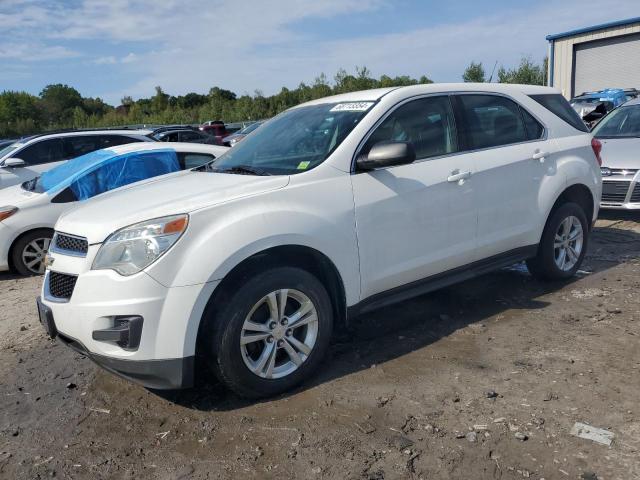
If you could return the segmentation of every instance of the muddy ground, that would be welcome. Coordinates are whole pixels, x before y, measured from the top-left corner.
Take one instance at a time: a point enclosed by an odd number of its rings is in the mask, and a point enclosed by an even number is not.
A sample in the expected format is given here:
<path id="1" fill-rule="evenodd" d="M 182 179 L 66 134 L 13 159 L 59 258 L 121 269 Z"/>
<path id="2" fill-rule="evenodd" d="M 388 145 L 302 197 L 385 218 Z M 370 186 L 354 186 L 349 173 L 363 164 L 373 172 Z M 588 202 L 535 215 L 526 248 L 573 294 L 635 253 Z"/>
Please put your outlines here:
<path id="1" fill-rule="evenodd" d="M 244 402 L 215 384 L 184 392 L 159 395 L 110 375 L 57 342 L 48 340 L 37 321 L 34 301 L 39 289 L 40 278 L 0 277 L 0 478 L 154 479 L 203 478 L 502 479 L 640 479 L 640 215 L 609 214 L 597 224 L 582 272 L 573 282 L 545 285 L 532 279 L 522 267 L 503 270 L 356 320 L 352 332 L 338 336 L 321 375 L 288 395 L 259 403 Z M 570 435 L 575 421 L 610 430 L 615 436 L 610 447 Z"/>

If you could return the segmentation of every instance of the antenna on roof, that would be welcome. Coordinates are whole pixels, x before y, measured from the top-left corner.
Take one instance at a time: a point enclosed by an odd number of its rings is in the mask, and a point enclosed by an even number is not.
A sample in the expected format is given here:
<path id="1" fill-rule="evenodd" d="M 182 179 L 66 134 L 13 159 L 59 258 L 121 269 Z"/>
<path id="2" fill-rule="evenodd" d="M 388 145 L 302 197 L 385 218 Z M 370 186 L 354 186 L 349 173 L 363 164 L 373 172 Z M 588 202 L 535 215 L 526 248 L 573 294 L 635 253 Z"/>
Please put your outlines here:
<path id="1" fill-rule="evenodd" d="M 496 59 L 496 61 L 493 68 L 491 75 L 488 81 L 488 83 L 491 83 L 497 66 L 498 61 Z"/>

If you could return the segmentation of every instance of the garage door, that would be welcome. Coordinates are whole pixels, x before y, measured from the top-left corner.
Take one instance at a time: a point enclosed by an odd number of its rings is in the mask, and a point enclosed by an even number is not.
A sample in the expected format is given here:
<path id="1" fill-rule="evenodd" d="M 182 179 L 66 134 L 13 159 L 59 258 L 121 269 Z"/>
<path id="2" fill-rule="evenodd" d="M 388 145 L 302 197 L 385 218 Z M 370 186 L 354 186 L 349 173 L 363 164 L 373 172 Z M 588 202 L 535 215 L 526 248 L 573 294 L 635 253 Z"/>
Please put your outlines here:
<path id="1" fill-rule="evenodd" d="M 573 92 L 574 96 L 586 91 L 592 91 L 607 88 L 640 88 L 640 33 L 574 45 L 574 67 Z"/>

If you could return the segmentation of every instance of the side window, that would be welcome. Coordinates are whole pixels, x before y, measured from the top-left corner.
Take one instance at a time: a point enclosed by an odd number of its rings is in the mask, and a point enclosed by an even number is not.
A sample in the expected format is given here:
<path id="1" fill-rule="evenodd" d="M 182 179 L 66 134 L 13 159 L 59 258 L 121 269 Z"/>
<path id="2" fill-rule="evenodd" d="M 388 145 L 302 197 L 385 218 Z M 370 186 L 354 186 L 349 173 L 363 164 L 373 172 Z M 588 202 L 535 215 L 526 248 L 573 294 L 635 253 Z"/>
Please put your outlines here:
<path id="1" fill-rule="evenodd" d="M 560 94 L 540 94 L 538 95 L 530 95 L 531 98 L 537 102 L 576 129 L 583 132 L 587 132 L 590 131 L 580 117 L 565 98 Z"/>
<path id="2" fill-rule="evenodd" d="M 466 139 L 466 147 L 471 150 L 501 146 L 527 141 L 527 135 L 518 104 L 504 97 L 493 95 L 471 94 L 469 95 L 459 95 L 458 98 L 463 118 L 463 123 L 460 128 Z"/>
<path id="3" fill-rule="evenodd" d="M 202 141 L 204 139 L 198 133 L 194 132 L 190 132 L 186 131 L 188 132 L 182 132 L 181 135 L 181 141 L 190 142 L 198 141 Z"/>
<path id="4" fill-rule="evenodd" d="M 215 159 L 215 156 L 213 155 L 201 153 L 179 153 L 178 155 L 181 168 L 186 170 L 198 167 Z"/>
<path id="5" fill-rule="evenodd" d="M 523 108 L 520 108 L 521 112 L 524 122 L 528 141 L 529 140 L 533 140 L 540 139 L 543 135 L 544 131 L 544 127 L 527 111 Z"/>
<path id="6" fill-rule="evenodd" d="M 71 137 L 64 137 L 63 139 L 66 160 L 78 157 L 85 154 L 90 153 L 99 149 L 102 148 L 100 144 L 100 139 L 98 136 L 88 135 L 83 136 Z"/>
<path id="7" fill-rule="evenodd" d="M 62 140 L 58 138 L 54 139 L 44 140 L 35 143 L 25 148 L 14 156 L 25 161 L 29 165 L 34 165 L 50 163 L 64 160 L 63 147 Z"/>
<path id="8" fill-rule="evenodd" d="M 401 106 L 391 113 L 376 129 L 367 141 L 361 152 L 366 155 L 375 144 L 385 141 L 406 141 L 412 144 L 416 153 L 416 159 L 423 159 L 455 152 L 458 150 L 457 140 L 454 117 L 450 101 L 448 96 L 424 98 L 412 101 Z"/>
<path id="9" fill-rule="evenodd" d="M 101 148 L 105 148 L 132 143 L 141 142 L 142 140 L 136 138 L 130 137 L 123 135 L 105 135 L 101 137 Z"/>

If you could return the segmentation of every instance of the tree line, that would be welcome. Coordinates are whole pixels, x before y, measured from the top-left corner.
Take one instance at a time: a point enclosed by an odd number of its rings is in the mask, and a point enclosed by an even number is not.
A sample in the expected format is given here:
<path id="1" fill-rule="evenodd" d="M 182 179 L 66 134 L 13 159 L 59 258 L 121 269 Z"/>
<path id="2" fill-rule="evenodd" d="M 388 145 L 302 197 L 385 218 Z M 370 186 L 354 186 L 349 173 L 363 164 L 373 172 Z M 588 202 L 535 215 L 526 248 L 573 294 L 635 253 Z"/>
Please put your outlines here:
<path id="1" fill-rule="evenodd" d="M 310 84 L 302 83 L 295 89 L 283 88 L 276 94 L 266 97 L 259 89 L 252 94 L 238 95 L 232 91 L 215 87 L 211 88 L 207 94 L 189 93 L 185 95 L 173 96 L 166 93 L 158 85 L 153 96 L 136 100 L 126 95 L 117 107 L 111 106 L 99 98 L 83 97 L 75 88 L 62 84 L 48 85 L 36 96 L 25 92 L 7 91 L 0 92 L 0 138 L 12 138 L 49 130 L 69 128 L 88 128 L 133 125 L 178 124 L 194 124 L 209 120 L 222 120 L 228 122 L 269 118 L 288 108 L 307 101 L 331 95 L 366 89 L 433 83 L 426 75 L 416 78 L 405 76 L 392 77 L 385 75 L 375 79 L 366 67 L 356 67 L 354 74 L 340 68 L 331 81 L 323 73 Z M 512 69 L 502 67 L 498 70 L 496 80 L 502 83 L 523 83 L 544 85 L 546 81 L 546 60 L 538 65 L 529 58 L 523 58 L 519 66 Z M 465 82 L 488 82 L 483 64 L 472 62 L 461 75 Z"/>

